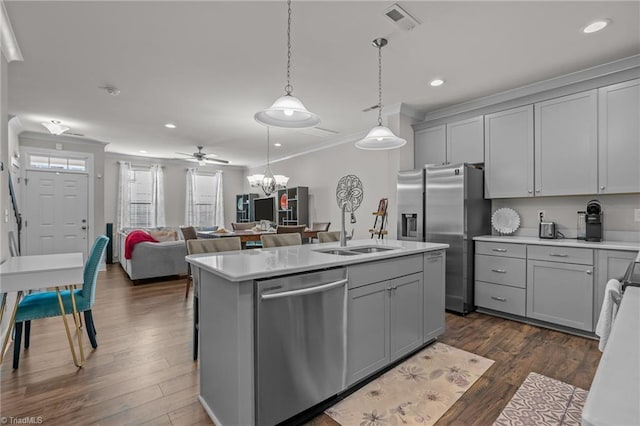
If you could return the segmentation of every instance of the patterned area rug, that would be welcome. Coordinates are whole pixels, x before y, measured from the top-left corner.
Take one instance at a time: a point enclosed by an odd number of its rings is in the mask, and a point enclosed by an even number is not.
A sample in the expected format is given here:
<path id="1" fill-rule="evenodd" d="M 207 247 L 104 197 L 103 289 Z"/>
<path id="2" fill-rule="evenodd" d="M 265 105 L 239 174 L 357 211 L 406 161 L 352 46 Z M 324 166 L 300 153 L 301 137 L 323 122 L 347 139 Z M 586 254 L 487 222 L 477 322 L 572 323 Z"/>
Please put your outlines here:
<path id="1" fill-rule="evenodd" d="M 433 425 L 495 361 L 490 360 L 456 348 L 436 342 L 373 381 L 324 412 L 343 426 Z"/>
<path id="2" fill-rule="evenodd" d="M 588 392 L 572 385 L 532 372 L 528 376 L 509 402 L 494 424 L 499 426 L 514 425 L 536 425 L 544 426 L 551 425 L 555 426 L 562 425 L 580 426 L 582 412 Z"/>

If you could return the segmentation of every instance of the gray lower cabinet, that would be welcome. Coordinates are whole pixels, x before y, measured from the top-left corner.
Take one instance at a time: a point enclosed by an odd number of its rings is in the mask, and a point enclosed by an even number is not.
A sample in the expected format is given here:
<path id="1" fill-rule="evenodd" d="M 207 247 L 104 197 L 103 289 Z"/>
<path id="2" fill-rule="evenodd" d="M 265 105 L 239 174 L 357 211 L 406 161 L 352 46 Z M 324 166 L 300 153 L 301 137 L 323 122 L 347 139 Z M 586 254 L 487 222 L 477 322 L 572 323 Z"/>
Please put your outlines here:
<path id="1" fill-rule="evenodd" d="M 424 253 L 424 303 L 423 316 L 424 320 L 423 331 L 423 344 L 444 333 L 445 329 L 445 312 L 441 308 L 445 303 L 445 287 L 443 284 L 445 281 L 445 257 L 446 255 L 444 251 Z"/>
<path id="2" fill-rule="evenodd" d="M 593 266 L 536 260 L 527 260 L 527 293 L 526 297 L 527 309 L 527 317 L 578 329 L 588 331 L 593 331 Z"/>
<path id="3" fill-rule="evenodd" d="M 348 345 L 347 370 L 347 385 L 353 384 L 415 349 L 423 345 L 423 273 L 417 273 L 410 275 L 363 286 L 349 290 L 347 338 Z M 441 304 L 439 309 L 444 311 Z"/>
<path id="4" fill-rule="evenodd" d="M 389 280 L 349 290 L 348 311 L 348 325 L 347 336 L 348 346 L 347 369 L 348 373 L 347 384 L 351 384 L 382 368 L 389 363 L 390 358 L 389 353 L 390 349 L 389 338 Z"/>
<path id="5" fill-rule="evenodd" d="M 596 251 L 597 281 L 594 290 L 593 324 L 594 330 L 598 320 L 603 301 L 605 288 L 608 280 L 613 278 L 618 279 L 622 278 L 631 261 L 635 259 L 637 253 L 628 251 L 602 250 Z"/>

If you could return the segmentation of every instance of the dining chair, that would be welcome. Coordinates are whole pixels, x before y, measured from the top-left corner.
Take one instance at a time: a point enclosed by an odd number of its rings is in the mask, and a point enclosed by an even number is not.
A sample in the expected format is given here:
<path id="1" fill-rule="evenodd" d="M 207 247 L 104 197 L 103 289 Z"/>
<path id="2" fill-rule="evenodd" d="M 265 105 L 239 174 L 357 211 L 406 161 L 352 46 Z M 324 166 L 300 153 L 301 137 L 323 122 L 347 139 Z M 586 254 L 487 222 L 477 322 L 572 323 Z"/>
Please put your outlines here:
<path id="1" fill-rule="evenodd" d="M 66 313 L 73 312 L 73 301 L 71 295 L 72 290 L 75 301 L 76 311 L 84 313 L 85 327 L 92 347 L 97 349 L 96 330 L 92 314 L 92 308 L 95 301 L 95 293 L 99 267 L 104 256 L 109 238 L 102 235 L 95 240 L 88 259 L 84 267 L 82 288 L 76 289 L 72 287 L 68 290 L 60 291 L 63 306 Z M 19 304 L 15 319 L 15 331 L 13 368 L 18 369 L 22 332 L 24 323 L 24 341 L 25 351 L 30 345 L 30 320 L 52 317 L 61 315 L 58 293 L 54 291 L 46 291 L 26 295 Z"/>
<path id="2" fill-rule="evenodd" d="M 219 239 L 199 239 L 187 241 L 187 252 L 189 255 L 196 254 L 220 252 L 233 251 L 242 250 L 241 241 L 239 237 L 228 237 Z M 197 281 L 194 281 L 193 319 L 193 361 L 197 360 L 198 354 L 199 315 L 199 285 Z"/>
<path id="3" fill-rule="evenodd" d="M 320 243 L 329 242 L 335 242 L 340 240 L 340 237 L 341 231 L 331 231 L 329 232 L 318 232 L 318 239 Z"/>
<path id="4" fill-rule="evenodd" d="M 276 234 L 289 234 L 296 233 L 300 235 L 301 241 L 304 241 L 304 230 L 308 228 L 307 227 L 306 225 L 295 226 L 291 225 L 287 226 L 288 225 L 278 225 L 276 229 Z"/>
<path id="5" fill-rule="evenodd" d="M 310 229 L 313 231 L 322 232 L 326 232 L 330 229 L 331 222 L 312 222 L 312 225 Z M 309 238 L 309 242 L 313 242 L 311 241 L 315 238 Z"/>
<path id="6" fill-rule="evenodd" d="M 301 245 L 302 241 L 301 235 L 298 233 L 284 233 L 286 234 L 274 235 L 261 235 L 260 237 L 263 247 L 263 248 L 267 248 L 288 246 Z"/>
<path id="7" fill-rule="evenodd" d="M 184 241 L 186 245 L 188 241 L 197 239 L 197 233 L 195 227 L 191 226 L 181 226 L 180 230 L 182 233 Z M 191 274 L 190 264 L 187 264 L 187 277 L 185 295 L 185 299 L 188 298 L 190 288 L 192 279 Z M 188 250 L 188 244 L 187 247 Z"/>
<path id="8" fill-rule="evenodd" d="M 233 231 L 240 230 L 249 230 L 253 228 L 257 225 L 257 222 L 249 222 L 245 223 L 231 223 Z"/>

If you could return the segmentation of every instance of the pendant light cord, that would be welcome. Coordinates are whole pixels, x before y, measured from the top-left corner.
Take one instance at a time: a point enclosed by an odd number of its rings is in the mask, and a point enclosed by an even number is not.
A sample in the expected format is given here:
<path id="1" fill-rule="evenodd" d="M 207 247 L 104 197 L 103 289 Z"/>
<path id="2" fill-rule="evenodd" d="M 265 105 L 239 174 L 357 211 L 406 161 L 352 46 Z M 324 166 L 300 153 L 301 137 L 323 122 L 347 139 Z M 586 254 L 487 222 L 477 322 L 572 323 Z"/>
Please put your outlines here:
<path id="1" fill-rule="evenodd" d="M 267 126 L 267 166 L 269 169 L 270 165 L 270 133 L 269 126 Z"/>
<path id="2" fill-rule="evenodd" d="M 378 66 L 379 70 L 378 77 L 379 92 L 378 113 L 378 125 L 381 126 L 383 125 L 382 118 L 382 52 L 381 54 L 382 49 L 382 45 L 379 45 L 378 48 L 379 52 L 378 59 Z"/>
<path id="3" fill-rule="evenodd" d="M 288 5 L 287 42 L 287 78 L 287 84 L 285 87 L 285 91 L 287 95 L 291 95 L 293 88 L 290 83 L 291 54 L 291 21 L 292 21 L 291 17 L 292 15 L 291 0 L 286 1 Z"/>

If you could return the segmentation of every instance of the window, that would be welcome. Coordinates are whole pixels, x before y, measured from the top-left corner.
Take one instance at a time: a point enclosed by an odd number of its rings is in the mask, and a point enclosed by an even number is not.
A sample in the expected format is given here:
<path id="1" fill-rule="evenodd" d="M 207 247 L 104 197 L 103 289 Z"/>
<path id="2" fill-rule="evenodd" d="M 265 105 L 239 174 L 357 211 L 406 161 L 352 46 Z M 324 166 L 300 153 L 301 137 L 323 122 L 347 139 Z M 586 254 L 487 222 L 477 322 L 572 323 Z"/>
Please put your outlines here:
<path id="1" fill-rule="evenodd" d="M 131 170 L 129 174 L 130 176 L 129 186 L 130 196 L 130 206 L 129 210 L 131 227 L 149 227 L 153 226 L 152 221 L 152 176 L 150 170 Z"/>
<path id="2" fill-rule="evenodd" d="M 82 158 L 73 158 L 35 154 L 31 154 L 29 157 L 29 164 L 31 168 L 48 169 L 53 169 L 75 171 L 85 172 L 87 169 L 87 160 Z"/>
<path id="3" fill-rule="evenodd" d="M 120 161 L 119 181 L 117 207 L 117 221 L 119 229 L 132 227 L 137 228 L 144 228 L 165 226 L 164 201 L 164 181 L 162 167 L 158 165 L 132 167 L 129 162 Z"/>
<path id="4" fill-rule="evenodd" d="M 222 172 L 213 173 L 203 173 L 193 169 L 189 169 L 187 175 L 186 224 L 193 226 L 224 226 L 224 221 L 222 195 Z"/>

